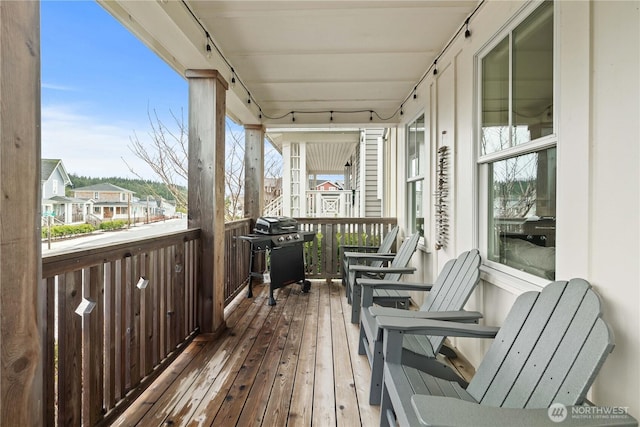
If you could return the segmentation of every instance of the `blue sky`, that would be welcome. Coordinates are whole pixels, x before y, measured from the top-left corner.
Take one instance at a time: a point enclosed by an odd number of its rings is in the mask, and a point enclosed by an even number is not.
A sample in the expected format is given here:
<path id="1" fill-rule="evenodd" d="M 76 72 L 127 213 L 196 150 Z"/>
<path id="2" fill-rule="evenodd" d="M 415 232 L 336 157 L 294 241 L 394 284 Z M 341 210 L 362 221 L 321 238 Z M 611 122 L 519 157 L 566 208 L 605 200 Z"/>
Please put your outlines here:
<path id="1" fill-rule="evenodd" d="M 122 158 L 126 158 L 138 173 L 146 178 L 153 179 L 153 174 L 145 164 L 136 158 L 127 147 L 134 131 L 141 140 L 149 137 L 148 109 L 155 109 L 165 124 L 172 124 L 170 111 L 183 115 L 186 124 L 187 120 L 188 86 L 186 80 L 162 61 L 101 7 L 93 1 L 42 1 L 41 6 L 42 103 L 42 158 L 62 158 L 69 173 L 98 177 L 112 176 L 135 177 L 128 170 Z"/>

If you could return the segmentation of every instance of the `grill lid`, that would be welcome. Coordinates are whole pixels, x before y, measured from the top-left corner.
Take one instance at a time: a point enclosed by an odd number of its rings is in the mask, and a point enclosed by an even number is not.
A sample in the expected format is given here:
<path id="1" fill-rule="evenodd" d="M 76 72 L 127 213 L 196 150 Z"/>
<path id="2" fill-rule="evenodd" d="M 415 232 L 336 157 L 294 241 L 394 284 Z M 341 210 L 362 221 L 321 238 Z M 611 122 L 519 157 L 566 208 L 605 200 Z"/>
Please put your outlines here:
<path id="1" fill-rule="evenodd" d="M 268 235 L 281 234 L 296 232 L 298 228 L 297 220 L 293 218 L 281 216 L 275 217 L 259 217 L 256 221 L 255 232 Z"/>

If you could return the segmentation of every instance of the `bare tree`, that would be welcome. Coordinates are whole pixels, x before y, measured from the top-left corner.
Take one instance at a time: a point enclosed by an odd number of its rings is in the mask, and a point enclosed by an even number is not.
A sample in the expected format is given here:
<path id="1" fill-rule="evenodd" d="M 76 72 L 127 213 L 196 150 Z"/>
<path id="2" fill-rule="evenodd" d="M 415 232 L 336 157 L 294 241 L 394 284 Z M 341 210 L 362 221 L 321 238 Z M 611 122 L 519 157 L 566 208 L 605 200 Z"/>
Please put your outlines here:
<path id="1" fill-rule="evenodd" d="M 185 184 L 188 180 L 188 130 L 184 123 L 181 110 L 180 118 L 170 111 L 176 130 L 172 130 L 161 121 L 154 109 L 152 114 L 148 110 L 148 117 L 151 128 L 150 135 L 151 139 L 148 144 L 141 141 L 136 133 L 130 139 L 129 150 L 149 166 L 155 174 L 166 186 L 174 198 L 178 209 L 186 209 L 187 203 L 187 194 L 184 190 Z M 123 159 L 130 171 L 140 179 L 144 179 Z M 153 190 L 149 187 L 150 191 L 153 195 Z"/>
<path id="2" fill-rule="evenodd" d="M 244 137 L 227 122 L 227 130 L 225 148 L 226 157 L 225 166 L 225 220 L 230 221 L 243 218 L 244 171 L 245 170 L 244 155 L 245 150 L 244 143 Z"/>
<path id="3" fill-rule="evenodd" d="M 129 147 L 132 153 L 149 165 L 157 177 L 168 187 L 175 199 L 178 206 L 186 209 L 187 203 L 187 194 L 184 190 L 185 186 L 188 181 L 188 129 L 183 120 L 182 113 L 179 117 L 171 112 L 176 130 L 172 130 L 161 121 L 154 109 L 152 114 L 148 113 L 149 121 L 151 126 L 150 137 L 150 142 L 146 143 L 140 140 L 136 134 L 130 139 L 131 143 Z M 244 142 L 244 134 L 226 117 L 225 160 L 225 219 L 229 221 L 243 217 L 244 174 L 245 167 L 244 160 L 245 147 Z M 282 172 L 282 162 L 280 154 L 269 146 L 265 151 L 265 177 L 280 177 Z M 128 163 L 127 166 L 130 171 L 139 178 L 143 179 Z"/>
<path id="4" fill-rule="evenodd" d="M 528 216 L 536 201 L 536 179 L 535 172 L 537 169 L 537 154 L 529 154 L 523 156 L 507 159 L 500 162 L 494 163 L 494 189 L 497 199 L 500 216 L 506 218 L 523 218 Z"/>

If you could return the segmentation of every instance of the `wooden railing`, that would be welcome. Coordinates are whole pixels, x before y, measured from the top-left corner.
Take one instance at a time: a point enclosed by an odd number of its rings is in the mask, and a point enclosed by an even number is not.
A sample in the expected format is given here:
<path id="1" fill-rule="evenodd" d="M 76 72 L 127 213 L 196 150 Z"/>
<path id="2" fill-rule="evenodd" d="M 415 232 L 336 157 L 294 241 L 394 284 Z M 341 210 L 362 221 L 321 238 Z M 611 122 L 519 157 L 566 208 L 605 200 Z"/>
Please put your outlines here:
<path id="1" fill-rule="evenodd" d="M 44 341 L 45 426 L 108 424 L 160 374 L 198 332 L 196 307 L 201 261 L 200 229 L 193 229 L 113 245 L 43 257 L 42 268 L 42 292 L 46 316 L 42 321 Z M 389 229 L 396 224 L 396 219 L 332 218 L 304 218 L 298 220 L 301 229 L 317 231 L 316 239 L 305 247 L 308 264 L 307 278 L 335 278 L 340 276 L 340 249 L 343 244 L 377 245 Z M 241 220 L 225 224 L 225 305 L 247 284 L 250 250 L 237 236 L 250 233 L 250 220 Z"/>
<path id="2" fill-rule="evenodd" d="M 241 291 L 248 282 L 249 272 L 250 247 L 247 243 L 237 239 L 238 236 L 245 235 L 250 233 L 251 219 L 244 219 L 231 222 L 225 223 L 225 306 Z"/>
<path id="3" fill-rule="evenodd" d="M 397 218 L 297 218 L 300 229 L 306 231 L 315 231 L 317 235 L 313 242 L 305 244 L 306 278 L 321 278 L 328 279 L 341 277 L 341 258 L 343 245 L 378 246 L 388 231 L 397 224 Z"/>
<path id="4" fill-rule="evenodd" d="M 200 229 L 195 229 L 87 250 L 66 253 L 43 258 L 42 290 L 46 306 L 44 354 L 45 425 L 91 426 L 100 422 L 105 423 L 137 396 L 143 387 L 151 382 L 197 332 L 196 319 L 196 298 L 200 264 Z"/>

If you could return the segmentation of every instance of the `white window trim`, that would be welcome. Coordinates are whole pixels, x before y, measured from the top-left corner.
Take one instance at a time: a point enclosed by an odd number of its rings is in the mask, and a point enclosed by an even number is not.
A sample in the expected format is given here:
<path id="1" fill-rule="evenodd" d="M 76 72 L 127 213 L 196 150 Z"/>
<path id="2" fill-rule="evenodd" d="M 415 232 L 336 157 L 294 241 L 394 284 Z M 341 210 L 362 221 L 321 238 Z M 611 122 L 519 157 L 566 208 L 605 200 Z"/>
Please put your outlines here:
<path id="1" fill-rule="evenodd" d="M 553 132 L 549 135 L 499 151 L 482 155 L 480 148 L 480 144 L 482 128 L 482 98 L 481 94 L 482 78 L 481 61 L 490 52 L 537 8 L 542 4 L 545 0 L 532 0 L 519 9 L 514 15 L 474 56 L 474 70 L 476 85 L 474 95 L 476 108 L 475 121 L 475 151 L 477 156 L 476 171 L 478 194 L 476 206 L 478 210 L 477 239 L 479 249 L 483 258 L 483 265 L 481 269 L 481 278 L 489 283 L 516 295 L 528 291 L 539 291 L 551 281 L 488 259 L 487 253 L 488 239 L 488 164 L 498 161 L 558 146 L 558 119 L 557 115 L 558 107 L 558 36 L 558 8 L 556 0 L 553 4 L 554 13 L 553 84 L 554 105 L 553 112 Z M 510 74 L 509 79 L 509 107 L 511 111 L 512 93 L 512 79 Z M 512 42 L 509 47 L 511 57 Z"/>
<path id="2" fill-rule="evenodd" d="M 425 111 L 421 110 L 410 120 L 405 124 L 404 129 L 405 133 L 404 138 L 404 149 L 405 153 L 404 157 L 405 169 L 405 199 L 404 203 L 405 215 L 405 220 L 408 225 L 412 224 L 411 217 L 416 213 L 410 211 L 408 203 L 409 203 L 409 184 L 419 181 L 423 181 L 423 195 L 421 203 L 425 221 L 424 226 L 424 235 L 420 237 L 418 244 L 418 248 L 426 248 L 426 236 L 428 232 L 427 223 L 427 212 L 425 209 L 426 201 L 424 196 L 428 193 L 425 168 L 430 167 L 426 161 L 426 154 L 427 144 L 430 139 L 427 133 L 427 123 L 426 125 L 427 116 Z M 408 143 L 410 131 L 410 126 L 415 123 L 420 116 L 423 116 L 424 126 L 424 143 L 422 147 L 422 152 L 418 154 L 418 158 L 425 161 L 425 166 L 423 166 L 421 161 L 420 173 L 415 176 L 409 176 L 410 171 L 408 161 L 409 152 L 408 147 Z"/>

